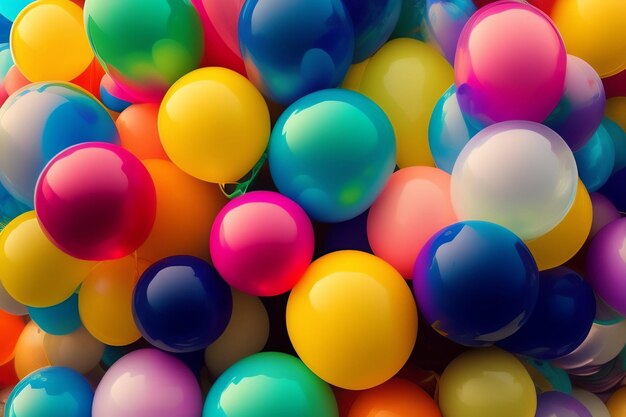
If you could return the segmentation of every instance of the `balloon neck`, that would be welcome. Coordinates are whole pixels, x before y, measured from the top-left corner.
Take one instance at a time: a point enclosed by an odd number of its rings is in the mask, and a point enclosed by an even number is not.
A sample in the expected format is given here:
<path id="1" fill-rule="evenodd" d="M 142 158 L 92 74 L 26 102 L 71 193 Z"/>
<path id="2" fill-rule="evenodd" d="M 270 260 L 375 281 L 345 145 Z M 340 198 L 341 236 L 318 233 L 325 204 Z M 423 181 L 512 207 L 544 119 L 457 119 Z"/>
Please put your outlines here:
<path id="1" fill-rule="evenodd" d="M 267 152 L 264 153 L 257 163 L 254 166 L 242 179 L 235 183 L 226 183 L 220 184 L 220 188 L 223 194 L 229 199 L 233 199 L 242 195 L 246 193 L 251 185 L 257 177 L 267 158 Z"/>

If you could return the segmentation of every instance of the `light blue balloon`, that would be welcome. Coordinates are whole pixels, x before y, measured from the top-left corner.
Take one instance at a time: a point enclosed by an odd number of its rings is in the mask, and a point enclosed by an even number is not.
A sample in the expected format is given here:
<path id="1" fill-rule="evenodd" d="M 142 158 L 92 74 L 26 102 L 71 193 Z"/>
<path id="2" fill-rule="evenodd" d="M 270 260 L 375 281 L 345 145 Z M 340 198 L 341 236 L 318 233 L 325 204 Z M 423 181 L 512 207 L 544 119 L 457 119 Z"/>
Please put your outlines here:
<path id="1" fill-rule="evenodd" d="M 2 0 L 0 3 L 0 15 L 4 16 L 8 20 L 12 22 L 15 20 L 20 11 L 24 9 L 27 5 L 33 2 L 35 0 Z"/>
<path id="2" fill-rule="evenodd" d="M 437 167 L 451 174 L 457 158 L 463 148 L 479 130 L 468 123 L 460 109 L 456 96 L 456 88 L 453 84 L 443 95 L 438 101 L 432 113 L 429 125 L 429 144 L 431 152 Z"/>
<path id="3" fill-rule="evenodd" d="M 597 130 L 583 147 L 574 153 L 578 169 L 579 176 L 585 186 L 589 192 L 594 192 L 602 187 L 612 174 L 615 161 L 615 148 L 612 138 L 604 126 L 601 123 Z"/>
<path id="4" fill-rule="evenodd" d="M 457 44 L 462 30 L 466 23 L 477 9 L 472 0 L 426 0 L 426 12 L 424 16 L 424 25 L 426 29 L 426 36 L 429 44 L 437 48 L 451 65 L 454 65 Z"/>
<path id="5" fill-rule="evenodd" d="M 281 193 L 294 200 L 314 219 L 325 222 L 341 222 L 356 217 L 370 207 L 383 188 L 393 172 L 396 161 L 396 146 L 393 128 L 385 113 L 372 100 L 356 92 L 339 89 L 330 89 L 313 93 L 297 101 L 282 114 L 272 132 L 269 147 L 269 165 L 274 182 Z"/>
<path id="6" fill-rule="evenodd" d="M 604 117 L 601 123 L 605 128 L 609 134 L 613 142 L 615 150 L 615 159 L 612 174 L 626 167 L 626 134 L 619 124 L 608 118 Z"/>
<path id="7" fill-rule="evenodd" d="M 55 335 L 64 335 L 72 333 L 80 328 L 81 323 L 78 306 L 78 294 L 74 293 L 70 298 L 59 304 L 50 307 L 42 308 L 29 307 L 28 311 L 32 320 L 43 330 L 47 333 Z"/>
<path id="8" fill-rule="evenodd" d="M 88 381 L 79 373 L 71 369 L 63 367 L 46 367 L 31 373 L 16 385 L 9 397 L 5 407 L 5 417 L 91 417 L 93 397 L 93 391 Z"/>

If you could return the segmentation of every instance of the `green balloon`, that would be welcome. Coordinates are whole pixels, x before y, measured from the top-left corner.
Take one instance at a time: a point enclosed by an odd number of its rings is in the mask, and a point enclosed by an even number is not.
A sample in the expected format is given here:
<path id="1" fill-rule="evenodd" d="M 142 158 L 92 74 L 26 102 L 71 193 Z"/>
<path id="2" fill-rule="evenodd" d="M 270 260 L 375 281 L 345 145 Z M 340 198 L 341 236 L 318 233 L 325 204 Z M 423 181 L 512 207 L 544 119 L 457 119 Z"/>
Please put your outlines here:
<path id="1" fill-rule="evenodd" d="M 189 0 L 87 0 L 84 7 L 85 25 L 88 37 L 96 56 L 107 73 L 134 99 L 140 101 L 159 102 L 172 84 L 182 76 L 199 67 L 203 52 L 203 31 L 199 15 Z"/>
<path id="2" fill-rule="evenodd" d="M 337 403 L 331 388 L 314 374 L 297 358 L 288 354 L 272 352 L 263 352 L 248 357 L 238 362 L 224 372 L 212 386 L 204 406 L 203 417 L 338 417 Z"/>

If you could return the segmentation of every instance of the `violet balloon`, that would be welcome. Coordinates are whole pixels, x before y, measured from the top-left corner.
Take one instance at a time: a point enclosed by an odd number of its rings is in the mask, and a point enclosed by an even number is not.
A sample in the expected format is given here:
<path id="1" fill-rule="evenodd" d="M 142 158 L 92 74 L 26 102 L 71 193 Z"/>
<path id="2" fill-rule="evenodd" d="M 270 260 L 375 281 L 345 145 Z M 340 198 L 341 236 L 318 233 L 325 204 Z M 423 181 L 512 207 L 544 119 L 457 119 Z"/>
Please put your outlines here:
<path id="1" fill-rule="evenodd" d="M 556 391 L 551 391 L 540 394 L 538 397 L 537 408 L 535 417 L 593 417 L 586 407 L 571 395 Z"/>
<path id="2" fill-rule="evenodd" d="M 458 41 L 463 28 L 477 8 L 471 0 L 426 0 L 426 12 L 424 16 L 424 23 L 427 30 L 428 43 L 432 44 L 441 51 L 446 60 L 453 65 Z"/>

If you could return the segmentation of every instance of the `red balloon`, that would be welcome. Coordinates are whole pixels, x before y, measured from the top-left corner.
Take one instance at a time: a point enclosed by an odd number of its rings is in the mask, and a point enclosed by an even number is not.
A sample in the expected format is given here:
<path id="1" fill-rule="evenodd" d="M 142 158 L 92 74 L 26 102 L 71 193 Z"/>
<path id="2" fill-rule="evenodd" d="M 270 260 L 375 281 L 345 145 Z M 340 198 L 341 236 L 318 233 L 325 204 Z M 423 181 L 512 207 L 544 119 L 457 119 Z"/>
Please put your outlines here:
<path id="1" fill-rule="evenodd" d="M 201 19 L 204 30 L 205 45 L 205 49 L 202 66 L 218 66 L 228 68 L 246 76 L 245 67 L 240 53 L 238 37 L 238 26 L 239 14 L 246 0 L 192 0 L 192 4 L 197 9 Z"/>
<path id="2" fill-rule="evenodd" d="M 606 98 L 608 99 L 613 97 L 626 96 L 626 70 L 621 71 L 621 72 L 610 77 L 604 78 L 602 80 L 605 90 Z"/>
<path id="3" fill-rule="evenodd" d="M 0 367 L 0 389 L 2 389 L 13 386 L 19 382 L 19 378 L 18 377 L 15 370 L 15 365 L 13 359 L 11 361 L 1 366 Z"/>
<path id="4" fill-rule="evenodd" d="M 73 146 L 61 152 L 50 161 L 40 176 L 35 192 L 35 207 L 39 221 L 48 237 L 62 250 L 74 257 L 87 260 L 107 260 L 120 258 L 131 254 L 147 239 L 154 223 L 156 212 L 156 193 L 154 184 L 146 168 L 134 155 L 119 146 L 105 143 L 93 142 Z"/>
<path id="5" fill-rule="evenodd" d="M 92 62 L 83 73 L 73 80 L 71 82 L 83 88 L 93 94 L 96 98 L 100 99 L 100 84 L 105 72 L 98 60 L 94 58 Z"/>

